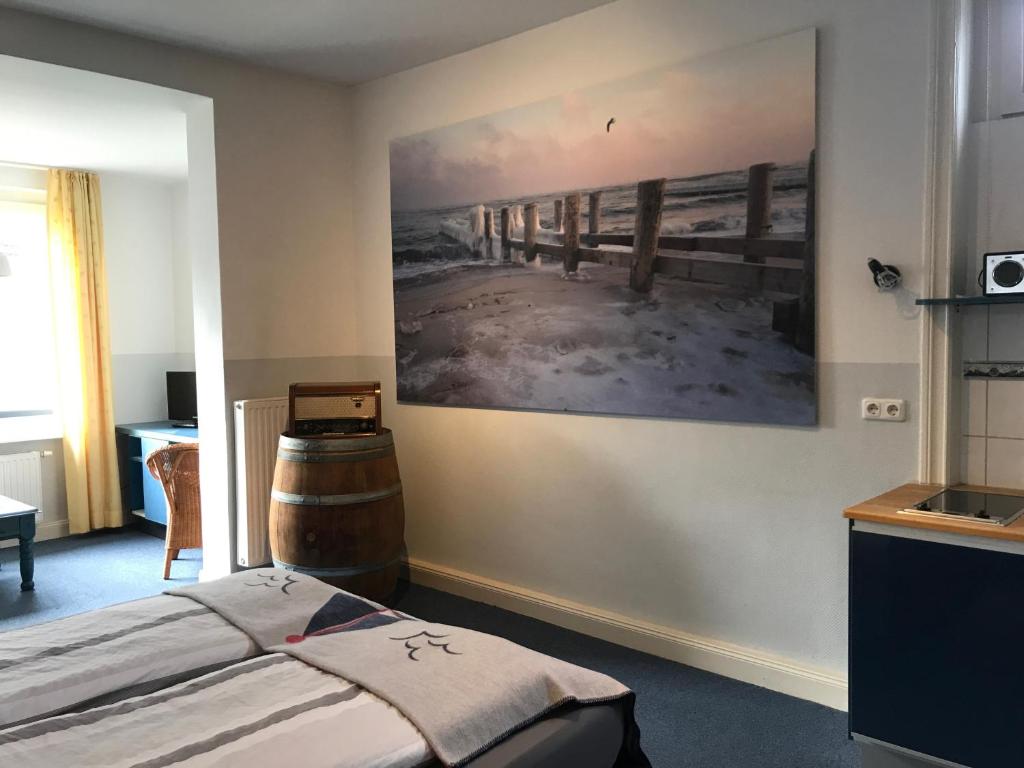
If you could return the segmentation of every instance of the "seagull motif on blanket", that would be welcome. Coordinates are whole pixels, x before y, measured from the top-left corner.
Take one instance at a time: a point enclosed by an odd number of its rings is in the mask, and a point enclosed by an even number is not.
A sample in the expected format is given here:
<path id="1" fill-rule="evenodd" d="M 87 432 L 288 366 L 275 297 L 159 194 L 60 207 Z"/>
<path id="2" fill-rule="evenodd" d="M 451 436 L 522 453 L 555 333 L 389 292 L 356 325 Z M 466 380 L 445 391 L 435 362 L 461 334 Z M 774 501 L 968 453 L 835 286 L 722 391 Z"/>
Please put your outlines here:
<path id="1" fill-rule="evenodd" d="M 460 653 L 450 650 L 448 642 L 434 642 L 445 639 L 449 635 L 438 635 L 425 631 L 421 631 L 415 634 L 405 637 L 389 637 L 390 640 L 400 641 L 404 641 L 404 646 L 408 651 L 407 657 L 415 662 L 421 660 L 416 657 L 416 653 L 426 647 L 435 647 L 440 648 L 445 653 L 449 655 L 462 655 Z M 412 642 L 422 637 L 426 642 L 421 641 L 419 645 Z"/>
<path id="2" fill-rule="evenodd" d="M 279 588 L 281 592 L 286 595 L 290 595 L 289 590 L 290 586 L 298 581 L 295 577 L 290 574 L 285 574 L 283 577 L 278 575 L 256 573 L 255 576 L 260 579 L 264 579 L 264 581 L 250 582 L 244 582 L 245 586 L 252 587 L 260 587 Z"/>

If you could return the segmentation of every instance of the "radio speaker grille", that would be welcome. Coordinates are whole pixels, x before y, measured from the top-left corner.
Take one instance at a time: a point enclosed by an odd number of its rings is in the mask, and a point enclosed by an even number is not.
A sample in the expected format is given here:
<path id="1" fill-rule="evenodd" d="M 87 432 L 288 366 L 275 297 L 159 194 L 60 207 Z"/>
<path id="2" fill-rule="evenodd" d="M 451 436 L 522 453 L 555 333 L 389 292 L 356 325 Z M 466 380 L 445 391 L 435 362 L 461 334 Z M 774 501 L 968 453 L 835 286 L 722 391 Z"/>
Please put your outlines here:
<path id="1" fill-rule="evenodd" d="M 372 418 L 376 416 L 375 400 L 371 397 L 342 395 L 338 396 L 319 396 L 295 397 L 295 418 L 300 419 L 360 418 Z"/>

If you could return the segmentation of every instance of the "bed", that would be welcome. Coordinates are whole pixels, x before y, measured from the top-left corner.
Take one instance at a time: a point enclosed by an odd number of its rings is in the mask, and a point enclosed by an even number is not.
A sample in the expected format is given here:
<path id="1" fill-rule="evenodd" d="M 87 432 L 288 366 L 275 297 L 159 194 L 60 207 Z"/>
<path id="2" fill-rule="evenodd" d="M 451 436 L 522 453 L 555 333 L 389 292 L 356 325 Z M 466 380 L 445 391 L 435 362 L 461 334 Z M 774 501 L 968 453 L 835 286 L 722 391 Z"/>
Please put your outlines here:
<path id="1" fill-rule="evenodd" d="M 647 766 L 633 716 L 633 694 L 614 680 L 481 633 L 418 620 L 295 573 L 262 569 L 53 622 L 0 634 L 0 762 L 26 767 L 58 765 L 136 768 L 281 765 L 300 757 L 303 768 L 410 768 L 446 766 L 547 768 L 557 766 Z"/>

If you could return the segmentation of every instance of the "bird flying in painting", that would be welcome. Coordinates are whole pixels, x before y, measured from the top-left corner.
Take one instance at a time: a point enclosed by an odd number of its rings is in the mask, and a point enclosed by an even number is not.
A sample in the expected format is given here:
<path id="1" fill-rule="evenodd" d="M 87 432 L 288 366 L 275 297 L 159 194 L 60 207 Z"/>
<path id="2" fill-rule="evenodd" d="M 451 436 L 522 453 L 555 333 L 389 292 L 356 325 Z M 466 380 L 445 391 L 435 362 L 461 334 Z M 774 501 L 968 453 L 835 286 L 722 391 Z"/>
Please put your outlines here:
<path id="1" fill-rule="evenodd" d="M 606 125 L 606 133 L 610 133 L 611 126 L 616 123 L 616 119 L 613 117 L 608 120 L 608 121 Z"/>

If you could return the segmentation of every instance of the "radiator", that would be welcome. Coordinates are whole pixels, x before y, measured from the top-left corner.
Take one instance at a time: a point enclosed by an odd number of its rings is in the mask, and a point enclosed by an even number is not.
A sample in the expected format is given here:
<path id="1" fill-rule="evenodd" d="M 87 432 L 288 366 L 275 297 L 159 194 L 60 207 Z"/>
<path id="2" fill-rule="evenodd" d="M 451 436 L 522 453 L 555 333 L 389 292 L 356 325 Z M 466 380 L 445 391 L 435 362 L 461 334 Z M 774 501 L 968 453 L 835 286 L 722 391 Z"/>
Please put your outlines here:
<path id="1" fill-rule="evenodd" d="M 0 455 L 0 494 L 42 510 L 41 452 L 36 451 L 13 454 Z"/>
<path id="2" fill-rule="evenodd" d="M 238 565 L 252 567 L 268 564 L 271 560 L 268 525 L 269 509 L 279 435 L 285 431 L 288 415 L 288 397 L 241 400 L 234 403 L 235 460 L 236 486 L 236 544 Z"/>

